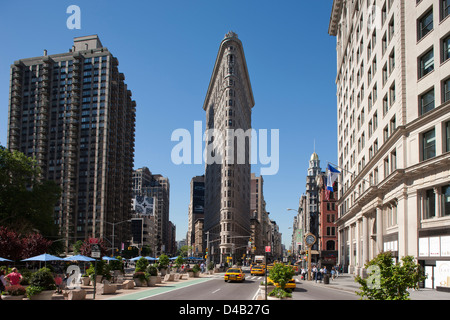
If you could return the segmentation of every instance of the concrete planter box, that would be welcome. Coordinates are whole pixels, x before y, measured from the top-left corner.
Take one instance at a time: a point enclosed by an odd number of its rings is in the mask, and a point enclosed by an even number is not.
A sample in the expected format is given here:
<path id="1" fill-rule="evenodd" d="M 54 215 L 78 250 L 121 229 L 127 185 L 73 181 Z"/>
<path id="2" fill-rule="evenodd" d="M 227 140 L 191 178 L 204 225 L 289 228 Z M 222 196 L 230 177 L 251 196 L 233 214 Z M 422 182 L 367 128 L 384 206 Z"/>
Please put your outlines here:
<path id="1" fill-rule="evenodd" d="M 157 281 L 157 276 L 150 276 L 148 281 L 147 282 L 147 286 L 151 287 L 156 285 Z"/>
<path id="2" fill-rule="evenodd" d="M 90 278 L 88 277 L 81 277 L 81 282 L 83 286 L 88 286 L 90 283 Z"/>
<path id="3" fill-rule="evenodd" d="M 34 295 L 29 298 L 31 300 L 52 300 L 52 295 L 53 297 L 54 290 L 44 290 L 38 294 Z"/>
<path id="4" fill-rule="evenodd" d="M 23 295 L 19 295 L 15 296 L 11 295 L 1 295 L 2 300 L 22 300 L 27 296 Z"/>
<path id="5" fill-rule="evenodd" d="M 147 282 L 144 280 L 142 280 L 138 278 L 133 278 L 134 282 L 136 287 L 142 287 L 147 286 Z"/>

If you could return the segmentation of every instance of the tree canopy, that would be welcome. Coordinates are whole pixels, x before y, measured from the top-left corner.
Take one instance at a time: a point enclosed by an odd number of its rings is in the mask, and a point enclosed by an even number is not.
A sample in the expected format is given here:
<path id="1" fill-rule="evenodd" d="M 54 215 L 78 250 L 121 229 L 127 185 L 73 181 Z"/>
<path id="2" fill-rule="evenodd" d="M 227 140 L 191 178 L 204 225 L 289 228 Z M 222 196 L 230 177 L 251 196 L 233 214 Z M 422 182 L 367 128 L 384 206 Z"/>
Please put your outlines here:
<path id="1" fill-rule="evenodd" d="M 48 181 L 40 179 L 40 169 L 37 165 L 35 159 L 29 157 L 18 151 L 11 151 L 0 145 L 0 225 L 7 227 L 22 234 L 33 233 L 38 232 L 45 236 L 55 236 L 58 230 L 54 222 L 54 207 L 60 196 L 61 190 L 57 184 L 53 181 Z"/>

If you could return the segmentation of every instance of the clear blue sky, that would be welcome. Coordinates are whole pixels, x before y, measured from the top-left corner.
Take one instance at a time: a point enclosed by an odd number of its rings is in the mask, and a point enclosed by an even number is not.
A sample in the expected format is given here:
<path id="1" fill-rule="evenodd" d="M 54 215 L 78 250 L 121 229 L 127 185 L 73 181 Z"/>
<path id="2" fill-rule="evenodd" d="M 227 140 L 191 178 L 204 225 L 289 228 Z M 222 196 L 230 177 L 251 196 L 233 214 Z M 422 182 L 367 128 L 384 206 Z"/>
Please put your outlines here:
<path id="1" fill-rule="evenodd" d="M 174 129 L 183 128 L 193 132 L 194 121 L 205 121 L 205 113 L 202 107 L 221 40 L 230 29 L 237 33 L 243 44 L 255 100 L 251 125 L 256 129 L 280 129 L 280 165 L 278 174 L 264 177 L 264 194 L 270 217 L 277 222 L 283 235 L 283 243 L 289 247 L 292 233 L 291 227 L 295 213 L 285 208 L 298 208 L 299 197 L 305 192 L 306 176 L 310 157 L 314 150 L 314 143 L 324 171 L 328 161 L 335 163 L 337 158 L 336 75 L 336 41 L 327 32 L 332 4 L 332 0 L 284 0 L 280 1 L 246 0 L 98 1 L 33 1 L 3 1 L 0 5 L 0 28 L 2 36 L 2 47 L 0 51 L 0 144 L 6 146 L 10 65 L 17 59 L 40 56 L 46 48 L 49 55 L 66 52 L 71 48 L 74 37 L 97 34 L 103 43 L 119 60 L 119 70 L 125 74 L 127 84 L 137 102 L 135 168 L 146 166 L 153 172 L 167 176 L 170 181 L 170 219 L 177 227 L 177 240 L 184 239 L 187 231 L 190 178 L 204 173 L 204 164 L 176 165 L 171 162 L 171 150 L 177 143 L 170 140 Z M 65 11 L 69 5 L 78 5 L 81 10 L 81 30 L 69 30 L 65 24 L 69 16 Z M 252 171 L 259 175 L 259 166 L 253 166 Z"/>

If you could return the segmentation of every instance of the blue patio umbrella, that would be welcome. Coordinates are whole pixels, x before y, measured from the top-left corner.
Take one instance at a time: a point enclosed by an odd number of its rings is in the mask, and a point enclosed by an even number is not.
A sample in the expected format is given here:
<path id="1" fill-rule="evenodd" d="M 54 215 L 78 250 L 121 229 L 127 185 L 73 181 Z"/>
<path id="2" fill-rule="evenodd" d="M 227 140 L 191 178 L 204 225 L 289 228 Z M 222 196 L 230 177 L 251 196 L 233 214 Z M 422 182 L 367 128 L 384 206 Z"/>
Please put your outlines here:
<path id="1" fill-rule="evenodd" d="M 11 262 L 13 261 L 5 258 L 0 257 L 0 262 Z"/>
<path id="2" fill-rule="evenodd" d="M 73 255 L 75 256 L 70 256 L 63 259 L 65 261 L 86 261 L 90 262 L 91 261 L 96 261 L 94 260 L 96 259 L 92 258 L 82 255 Z"/>
<path id="3" fill-rule="evenodd" d="M 32 257 L 22 260 L 23 261 L 40 261 L 40 262 L 44 261 L 46 267 L 46 262 L 49 261 L 64 261 L 63 259 L 46 253 L 36 256 Z"/>
<path id="4" fill-rule="evenodd" d="M 156 261 L 159 259 L 157 258 L 151 257 L 149 256 L 145 256 L 147 257 L 143 257 L 150 261 Z"/>
<path id="5" fill-rule="evenodd" d="M 105 256 L 104 257 L 103 255 L 102 260 L 112 261 L 111 260 L 117 261 L 119 260 L 113 257 Z"/>
<path id="6" fill-rule="evenodd" d="M 172 257 L 168 259 L 170 260 L 175 260 L 179 257 L 177 256 L 178 257 Z"/>
<path id="7" fill-rule="evenodd" d="M 141 258 L 143 257 L 141 256 L 136 257 L 129 260 L 131 261 L 136 261 L 140 259 Z"/>

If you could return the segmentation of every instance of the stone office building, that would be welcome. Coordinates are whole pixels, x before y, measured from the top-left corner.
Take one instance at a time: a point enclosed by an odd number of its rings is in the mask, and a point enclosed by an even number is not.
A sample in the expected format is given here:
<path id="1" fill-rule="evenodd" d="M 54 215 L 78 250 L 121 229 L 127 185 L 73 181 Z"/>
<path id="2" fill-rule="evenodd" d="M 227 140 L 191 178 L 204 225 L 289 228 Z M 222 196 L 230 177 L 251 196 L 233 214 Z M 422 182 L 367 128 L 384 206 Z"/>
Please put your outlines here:
<path id="1" fill-rule="evenodd" d="M 203 107 L 206 113 L 206 130 L 215 129 L 220 136 L 209 137 L 207 144 L 208 149 L 212 146 L 213 151 L 207 154 L 205 173 L 205 202 L 204 233 L 209 232 L 209 246 L 215 250 L 209 250 L 212 260 L 218 262 L 226 262 L 226 257 L 231 256 L 238 259 L 246 252 L 249 239 L 251 235 L 250 224 L 250 186 L 251 172 L 249 143 L 236 141 L 232 135 L 237 129 L 241 129 L 245 132 L 251 128 L 251 114 L 254 104 L 254 100 L 242 44 L 235 33 L 229 31 L 221 42 Z"/>
<path id="2" fill-rule="evenodd" d="M 413 255 L 424 266 L 429 276 L 425 286 L 434 288 L 440 284 L 439 265 L 450 262 L 450 37 L 449 0 L 402 1 L 398 0 L 361 0 L 355 1 L 333 0 L 328 34 L 336 37 L 337 65 L 336 84 L 337 88 L 338 160 L 342 172 L 339 181 L 339 215 L 337 220 L 339 239 L 339 259 L 349 273 L 365 274 L 364 264 L 382 251 L 392 251 L 397 260 L 406 255 Z"/>

